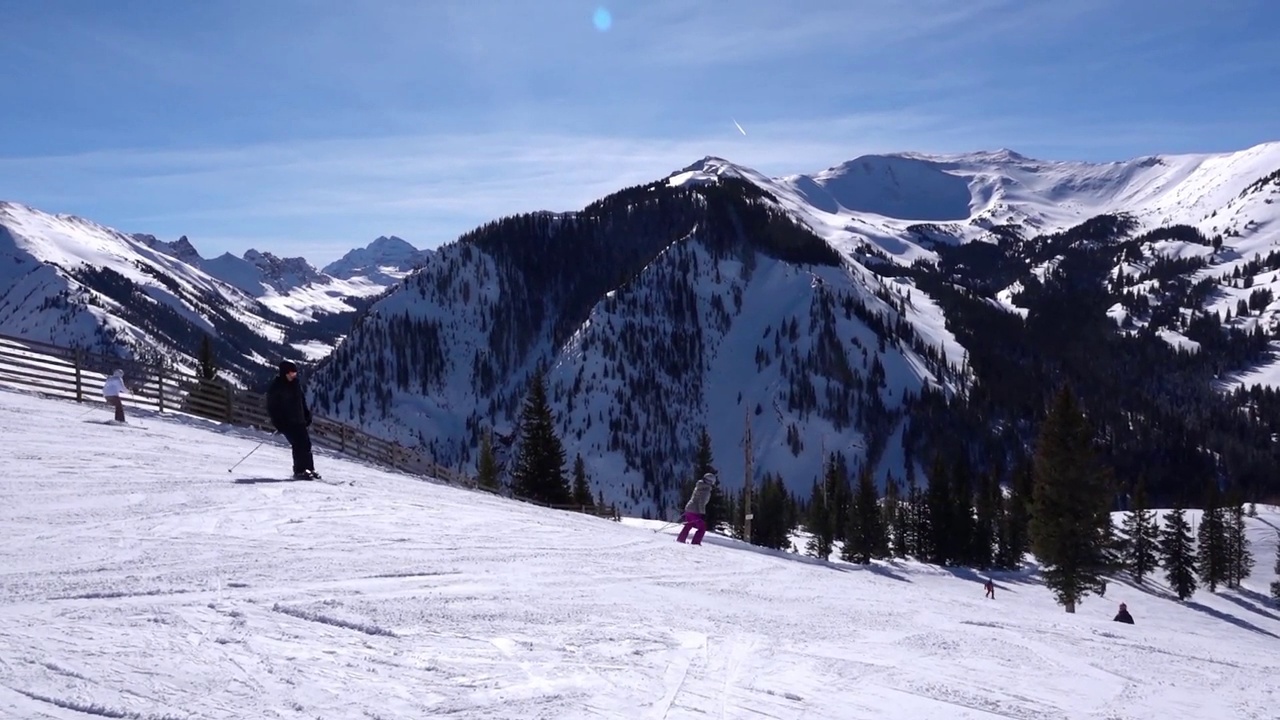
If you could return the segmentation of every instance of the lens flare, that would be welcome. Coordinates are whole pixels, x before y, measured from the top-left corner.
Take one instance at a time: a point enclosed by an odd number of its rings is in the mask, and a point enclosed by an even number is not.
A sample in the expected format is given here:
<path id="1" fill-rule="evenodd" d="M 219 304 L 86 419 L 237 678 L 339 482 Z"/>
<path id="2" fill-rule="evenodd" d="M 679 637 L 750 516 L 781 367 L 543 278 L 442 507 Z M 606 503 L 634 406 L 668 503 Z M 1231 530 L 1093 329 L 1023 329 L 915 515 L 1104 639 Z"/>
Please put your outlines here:
<path id="1" fill-rule="evenodd" d="M 595 11 L 593 17 L 593 22 L 596 29 L 601 32 L 609 30 L 612 24 L 612 17 L 610 12 L 604 7 L 598 7 Z"/>

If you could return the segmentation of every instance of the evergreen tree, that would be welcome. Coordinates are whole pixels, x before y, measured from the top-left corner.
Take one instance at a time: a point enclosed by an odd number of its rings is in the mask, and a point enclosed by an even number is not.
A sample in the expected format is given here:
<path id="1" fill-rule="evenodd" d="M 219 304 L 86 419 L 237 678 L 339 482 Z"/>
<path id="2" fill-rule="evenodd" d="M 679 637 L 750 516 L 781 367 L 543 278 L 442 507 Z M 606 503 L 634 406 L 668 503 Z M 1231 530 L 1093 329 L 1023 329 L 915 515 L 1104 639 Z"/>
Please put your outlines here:
<path id="1" fill-rule="evenodd" d="M 915 484 L 914 477 L 909 477 L 909 487 L 908 496 L 909 500 L 908 519 L 909 555 L 921 561 L 927 561 L 931 545 L 932 529 L 929 519 L 927 498 L 925 492 Z"/>
<path id="2" fill-rule="evenodd" d="M 972 468 L 966 453 L 957 454 L 952 464 L 951 491 L 953 501 L 950 514 L 950 550 L 948 554 L 951 560 L 957 564 L 972 566 L 978 564 L 974 558 L 976 542 L 977 523 L 974 516 L 975 496 L 975 486 Z"/>
<path id="3" fill-rule="evenodd" d="M 709 473 L 718 473 L 714 466 L 714 458 L 709 433 L 704 425 L 700 433 L 698 447 L 695 458 L 695 480 L 687 488 L 684 496 L 687 500 L 697 479 Z M 725 506 L 732 503 L 719 488 L 714 488 L 706 506 L 705 521 L 709 530 L 716 531 L 733 516 L 729 509 Z"/>
<path id="4" fill-rule="evenodd" d="M 556 435 L 551 410 L 547 401 L 544 375 L 540 372 L 534 376 L 520 416 L 521 442 L 513 474 L 513 491 L 517 497 L 550 504 L 568 504 L 573 498 L 564 472 L 565 454 L 560 438 Z"/>
<path id="5" fill-rule="evenodd" d="M 926 495 L 924 522 L 928 529 L 925 552 L 926 561 L 938 565 L 948 565 L 957 557 L 953 528 L 956 502 L 951 491 L 951 479 L 947 466 L 939 455 L 935 459 Z"/>
<path id="6" fill-rule="evenodd" d="M 1029 504 L 1032 497 L 1033 481 L 1033 466 L 1024 459 L 1014 469 L 1010 491 L 1005 503 L 1005 509 L 1003 515 L 1003 534 L 1005 538 L 1005 547 L 999 562 L 1001 569 L 1012 570 L 1020 569 L 1024 558 L 1030 547 L 1029 522 Z"/>
<path id="7" fill-rule="evenodd" d="M 1029 527 L 1034 552 L 1042 564 L 1045 583 L 1068 613 L 1073 613 L 1078 602 L 1101 584 L 1106 567 L 1106 536 L 1109 526 L 1109 478 L 1095 455 L 1091 430 L 1070 389 L 1065 386 L 1058 394 L 1042 426 L 1034 460 L 1033 508 Z"/>
<path id="8" fill-rule="evenodd" d="M 478 476 L 477 483 L 480 487 L 490 491 L 497 492 L 499 488 L 499 470 L 492 443 L 492 431 L 487 429 L 482 433 L 480 451 L 477 467 Z"/>
<path id="9" fill-rule="evenodd" d="M 1205 507 L 1198 530 L 1197 569 L 1200 585 L 1208 587 L 1210 592 L 1216 592 L 1217 586 L 1227 584 L 1229 563 L 1227 541 L 1227 529 L 1217 482 L 1211 479 L 1207 489 Z"/>
<path id="10" fill-rule="evenodd" d="M 833 537 L 837 540 L 843 540 L 848 526 L 848 517 L 852 502 L 852 493 L 849 480 L 850 474 L 846 457 L 841 453 L 832 453 L 829 457 L 829 462 L 824 477 L 827 493 L 826 497 L 827 505 L 832 515 L 831 524 L 834 533 Z"/>
<path id="11" fill-rule="evenodd" d="M 970 562 L 972 566 L 982 569 L 989 569 L 993 563 L 993 551 L 999 531 L 999 511 L 1001 500 L 998 482 L 990 472 L 981 475 L 975 504 L 976 520 L 975 530 L 972 536 L 973 548 L 970 554 Z"/>
<path id="12" fill-rule="evenodd" d="M 580 454 L 576 456 L 573 473 L 573 496 L 572 501 L 574 505 L 587 506 L 592 506 L 593 502 L 588 480 L 586 474 L 584 462 Z"/>
<path id="13" fill-rule="evenodd" d="M 1197 586 L 1194 571 L 1196 563 L 1196 554 L 1192 544 L 1190 528 L 1185 516 L 1185 512 L 1180 504 L 1167 514 L 1161 536 L 1161 549 L 1166 576 L 1169 585 L 1181 600 L 1185 600 L 1192 596 Z"/>
<path id="14" fill-rule="evenodd" d="M 1143 584 L 1145 577 L 1158 567 L 1157 552 L 1159 545 L 1159 527 L 1156 521 L 1155 513 L 1146 507 L 1145 481 L 1139 477 L 1132 497 L 1131 509 L 1123 522 L 1123 528 L 1129 540 L 1125 557 L 1125 566 L 1138 584 Z"/>
<path id="15" fill-rule="evenodd" d="M 1244 506 L 1239 503 L 1232 503 L 1228 510 L 1227 544 L 1228 560 L 1228 586 L 1234 588 L 1239 587 L 1241 582 L 1251 574 L 1254 559 L 1249 548 L 1249 542 L 1246 531 Z"/>
<path id="16" fill-rule="evenodd" d="M 776 549 L 790 549 L 790 532 L 794 527 L 794 508 L 788 493 L 780 477 L 767 472 L 761 482 L 756 504 L 753 504 L 752 543 L 764 547 Z"/>
<path id="17" fill-rule="evenodd" d="M 211 338 L 209 334 L 205 333 L 202 338 L 198 353 L 199 373 L 200 378 L 206 380 L 212 380 L 216 378 L 217 372 Z"/>
<path id="18" fill-rule="evenodd" d="M 896 479 L 890 477 L 887 481 L 885 499 L 885 524 L 889 545 L 889 555 L 898 558 L 905 558 L 908 553 L 909 542 L 908 523 L 908 507 L 907 502 L 903 500 L 899 484 Z"/>
<path id="19" fill-rule="evenodd" d="M 834 532 L 831 521 L 832 517 L 825 499 L 826 491 L 826 483 L 820 484 L 815 479 L 808 510 L 809 514 L 807 525 L 811 536 L 806 546 L 806 553 L 810 556 L 825 560 L 829 559 L 832 548 Z"/>
<path id="20" fill-rule="evenodd" d="M 849 525 L 841 555 L 844 560 L 868 565 L 872 558 L 883 558 L 887 556 L 887 545 L 878 498 L 877 490 L 869 468 L 860 471 L 857 487 L 849 516 Z"/>

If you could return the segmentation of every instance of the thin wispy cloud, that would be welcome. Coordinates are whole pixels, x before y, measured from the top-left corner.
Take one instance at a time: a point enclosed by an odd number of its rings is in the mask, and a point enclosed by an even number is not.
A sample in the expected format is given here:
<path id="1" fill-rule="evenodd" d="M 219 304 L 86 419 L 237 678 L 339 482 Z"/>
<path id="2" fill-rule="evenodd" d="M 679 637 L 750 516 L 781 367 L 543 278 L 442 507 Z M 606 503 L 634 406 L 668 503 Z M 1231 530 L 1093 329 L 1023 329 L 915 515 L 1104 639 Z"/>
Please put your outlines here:
<path id="1" fill-rule="evenodd" d="M 57 212 L 72 212 L 131 231 L 190 236 L 205 254 L 256 247 L 323 261 L 383 233 L 432 247 L 496 216 L 538 209 L 572 210 L 625 185 L 657 179 L 705 155 L 718 155 L 774 175 L 821 170 L 864 153 L 894 151 L 955 152 L 1002 147 L 1051 158 L 1109 160 L 1151 153 L 1226 150 L 1274 139 L 1280 68 L 1268 29 L 1280 24 L 1280 8 L 1254 0 L 1209 4 L 1183 0 L 1025 2 L 1021 0 L 817 0 L 799 5 L 760 0 L 714 3 L 667 0 L 435 3 L 401 0 L 362 4 L 327 0 L 281 0 L 252 4 L 213 0 L 148 9 L 87 1 L 20 4 L 6 13 L 6 42 L 0 49 L 0 90 L 10 112 L 0 113 L 0 196 Z M 606 31 L 592 23 L 601 5 L 611 13 Z"/>

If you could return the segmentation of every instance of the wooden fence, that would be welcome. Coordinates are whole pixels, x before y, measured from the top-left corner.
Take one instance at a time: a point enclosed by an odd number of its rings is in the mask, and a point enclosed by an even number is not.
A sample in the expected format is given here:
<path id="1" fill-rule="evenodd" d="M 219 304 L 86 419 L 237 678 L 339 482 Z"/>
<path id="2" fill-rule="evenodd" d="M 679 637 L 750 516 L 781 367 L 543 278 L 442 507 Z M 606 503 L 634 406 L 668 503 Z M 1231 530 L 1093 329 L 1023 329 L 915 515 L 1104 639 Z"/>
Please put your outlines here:
<path id="1" fill-rule="evenodd" d="M 238 388 L 222 380 L 210 380 L 159 365 L 144 363 L 30 340 L 0 335 L 0 383 L 30 388 L 44 395 L 84 402 L 105 403 L 100 392 L 106 377 L 120 368 L 130 392 L 124 398 L 127 405 L 193 415 L 233 425 L 263 430 L 273 429 L 265 408 L 264 395 Z M 475 481 L 465 474 L 438 464 L 419 450 L 375 436 L 349 425 L 315 414 L 310 432 L 314 445 L 411 475 L 436 478 L 451 484 L 476 489 Z M 517 497 L 512 499 L 554 508 L 619 519 L 614 509 L 574 505 L 552 505 Z"/>

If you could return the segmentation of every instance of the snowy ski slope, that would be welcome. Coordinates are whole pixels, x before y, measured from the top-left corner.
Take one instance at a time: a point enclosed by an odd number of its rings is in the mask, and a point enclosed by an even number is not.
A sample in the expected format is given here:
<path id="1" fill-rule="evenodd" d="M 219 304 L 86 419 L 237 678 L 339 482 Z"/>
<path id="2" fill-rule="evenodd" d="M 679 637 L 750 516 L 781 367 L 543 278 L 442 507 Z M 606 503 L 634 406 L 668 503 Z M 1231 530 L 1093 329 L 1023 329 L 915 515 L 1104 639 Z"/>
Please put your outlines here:
<path id="1" fill-rule="evenodd" d="M 858 568 L 765 552 L 717 536 L 702 547 L 681 546 L 641 522 L 622 523 L 536 508 L 321 456 L 316 465 L 329 478 L 355 485 L 238 481 L 284 477 L 288 451 L 269 441 L 232 473 L 226 471 L 262 437 L 190 419 L 144 415 L 128 426 L 113 425 L 103 410 L 0 390 L 0 717 L 7 718 L 526 718 L 1273 718 L 1280 703 L 1280 612 L 1263 601 L 1280 513 L 1269 507 L 1251 524 L 1259 566 L 1245 593 L 1199 594 L 1187 605 L 1113 581 L 1105 600 L 1088 599 L 1074 617 L 1064 614 L 1032 576 L 998 576 L 996 600 L 985 600 L 977 576 L 907 563 Z M 1138 625 L 1111 623 L 1118 601 L 1128 602 Z"/>

